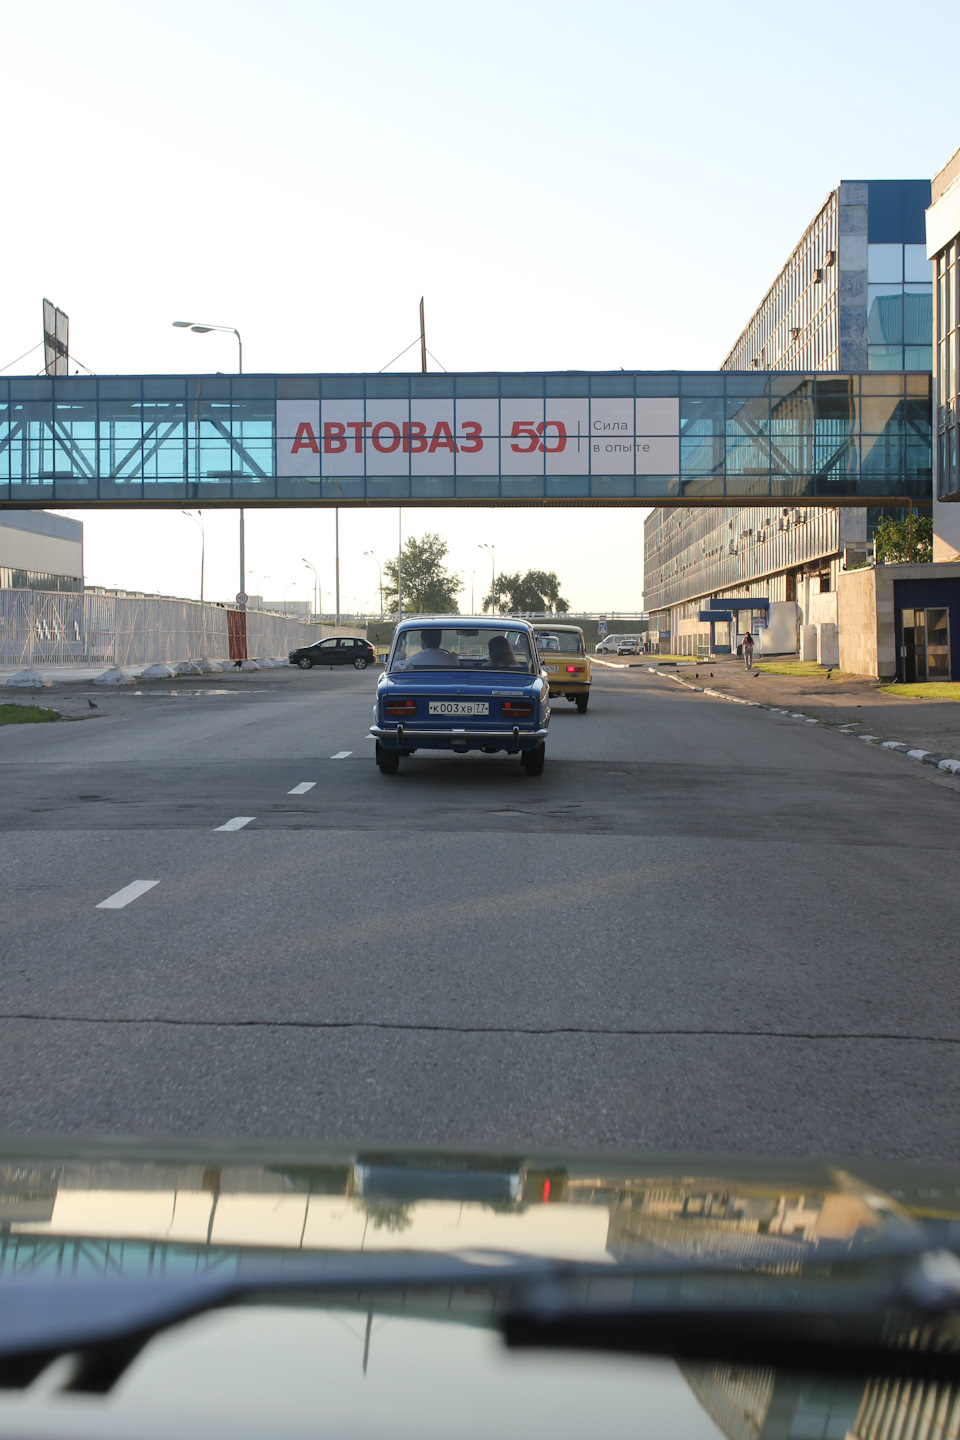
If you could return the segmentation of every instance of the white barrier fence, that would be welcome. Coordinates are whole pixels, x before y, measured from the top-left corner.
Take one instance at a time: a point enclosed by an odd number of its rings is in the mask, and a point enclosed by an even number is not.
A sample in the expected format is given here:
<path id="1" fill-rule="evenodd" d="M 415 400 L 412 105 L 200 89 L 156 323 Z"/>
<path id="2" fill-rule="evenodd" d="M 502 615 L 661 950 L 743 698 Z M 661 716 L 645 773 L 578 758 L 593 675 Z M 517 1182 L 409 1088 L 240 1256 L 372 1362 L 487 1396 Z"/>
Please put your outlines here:
<path id="1" fill-rule="evenodd" d="M 0 589 L 0 669 L 91 665 L 122 666 L 169 663 L 201 658 L 224 659 L 229 658 L 228 608 L 179 599 Z M 246 613 L 247 654 L 252 658 L 284 657 L 294 647 L 334 634 L 365 634 L 363 627 L 313 624 L 270 612 L 250 611 Z"/>

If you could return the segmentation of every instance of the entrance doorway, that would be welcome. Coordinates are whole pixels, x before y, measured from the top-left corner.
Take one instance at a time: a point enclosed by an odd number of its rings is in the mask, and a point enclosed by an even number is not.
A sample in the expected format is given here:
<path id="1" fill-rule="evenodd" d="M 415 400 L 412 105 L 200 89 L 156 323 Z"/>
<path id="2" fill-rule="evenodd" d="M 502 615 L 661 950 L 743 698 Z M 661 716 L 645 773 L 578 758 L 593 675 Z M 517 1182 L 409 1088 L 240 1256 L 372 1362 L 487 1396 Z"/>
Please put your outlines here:
<path id="1" fill-rule="evenodd" d="M 908 683 L 951 680 L 949 621 L 949 614 L 946 607 L 906 609 L 902 610 L 902 651 L 904 682 Z"/>

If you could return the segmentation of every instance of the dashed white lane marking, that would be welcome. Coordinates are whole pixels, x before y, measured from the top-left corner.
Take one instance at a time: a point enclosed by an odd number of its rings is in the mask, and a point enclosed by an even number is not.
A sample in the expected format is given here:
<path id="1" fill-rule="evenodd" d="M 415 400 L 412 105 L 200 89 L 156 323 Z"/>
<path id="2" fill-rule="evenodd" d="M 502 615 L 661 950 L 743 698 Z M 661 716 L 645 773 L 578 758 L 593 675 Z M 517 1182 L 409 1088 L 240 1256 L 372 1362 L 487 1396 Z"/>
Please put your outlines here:
<path id="1" fill-rule="evenodd" d="M 311 789 L 315 787 L 316 782 L 302 782 L 286 793 L 289 795 L 302 795 L 306 793 Z"/>
<path id="2" fill-rule="evenodd" d="M 152 880 L 136 880 L 98 904 L 95 908 L 112 909 L 119 909 L 123 908 L 157 885 L 160 881 Z"/>
<path id="3" fill-rule="evenodd" d="M 351 751 L 339 751 L 330 758 L 334 760 L 348 758 L 353 752 Z"/>
<path id="4" fill-rule="evenodd" d="M 373 741 L 377 740 L 375 736 L 368 734 L 364 736 L 365 740 Z"/>
<path id="5" fill-rule="evenodd" d="M 247 816 L 239 816 L 231 819 L 221 826 L 215 828 L 216 831 L 225 832 L 237 831 L 253 821 L 257 817 Z"/>

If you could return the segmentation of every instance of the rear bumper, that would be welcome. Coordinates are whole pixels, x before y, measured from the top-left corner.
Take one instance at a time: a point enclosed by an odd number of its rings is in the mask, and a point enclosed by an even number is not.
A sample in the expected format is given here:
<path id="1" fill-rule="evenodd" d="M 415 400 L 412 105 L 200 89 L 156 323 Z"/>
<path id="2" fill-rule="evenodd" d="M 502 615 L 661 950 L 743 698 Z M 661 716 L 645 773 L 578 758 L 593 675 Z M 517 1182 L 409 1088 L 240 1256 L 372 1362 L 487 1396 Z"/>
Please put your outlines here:
<path id="1" fill-rule="evenodd" d="M 370 732 L 385 749 L 435 749 L 476 750 L 491 746 L 513 752 L 534 749 L 546 740 L 547 729 L 522 730 L 518 727 L 486 727 L 482 729 L 427 729 L 400 725 L 389 727 L 375 725 L 370 727 Z"/>

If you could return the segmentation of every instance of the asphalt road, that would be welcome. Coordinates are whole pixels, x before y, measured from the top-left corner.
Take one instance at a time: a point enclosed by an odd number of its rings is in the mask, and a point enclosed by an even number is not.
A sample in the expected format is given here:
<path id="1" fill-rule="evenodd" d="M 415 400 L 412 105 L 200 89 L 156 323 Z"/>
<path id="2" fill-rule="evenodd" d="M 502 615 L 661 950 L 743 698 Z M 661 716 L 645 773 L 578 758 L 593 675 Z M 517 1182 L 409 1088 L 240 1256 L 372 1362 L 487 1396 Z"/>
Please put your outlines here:
<path id="1" fill-rule="evenodd" d="M 416 755 L 393 777 L 379 776 L 368 737 L 374 680 L 372 673 L 279 670 L 96 698 L 86 722 L 0 728 L 0 1129 L 105 1131 L 624 1147 L 955 1162 L 960 1156 L 960 968 L 957 963 L 960 781 L 788 718 L 690 693 L 639 668 L 597 671 L 589 713 L 556 704 L 543 777 L 528 777 L 507 757 Z M 135 881 L 156 882 L 120 909 L 98 908 Z"/>

